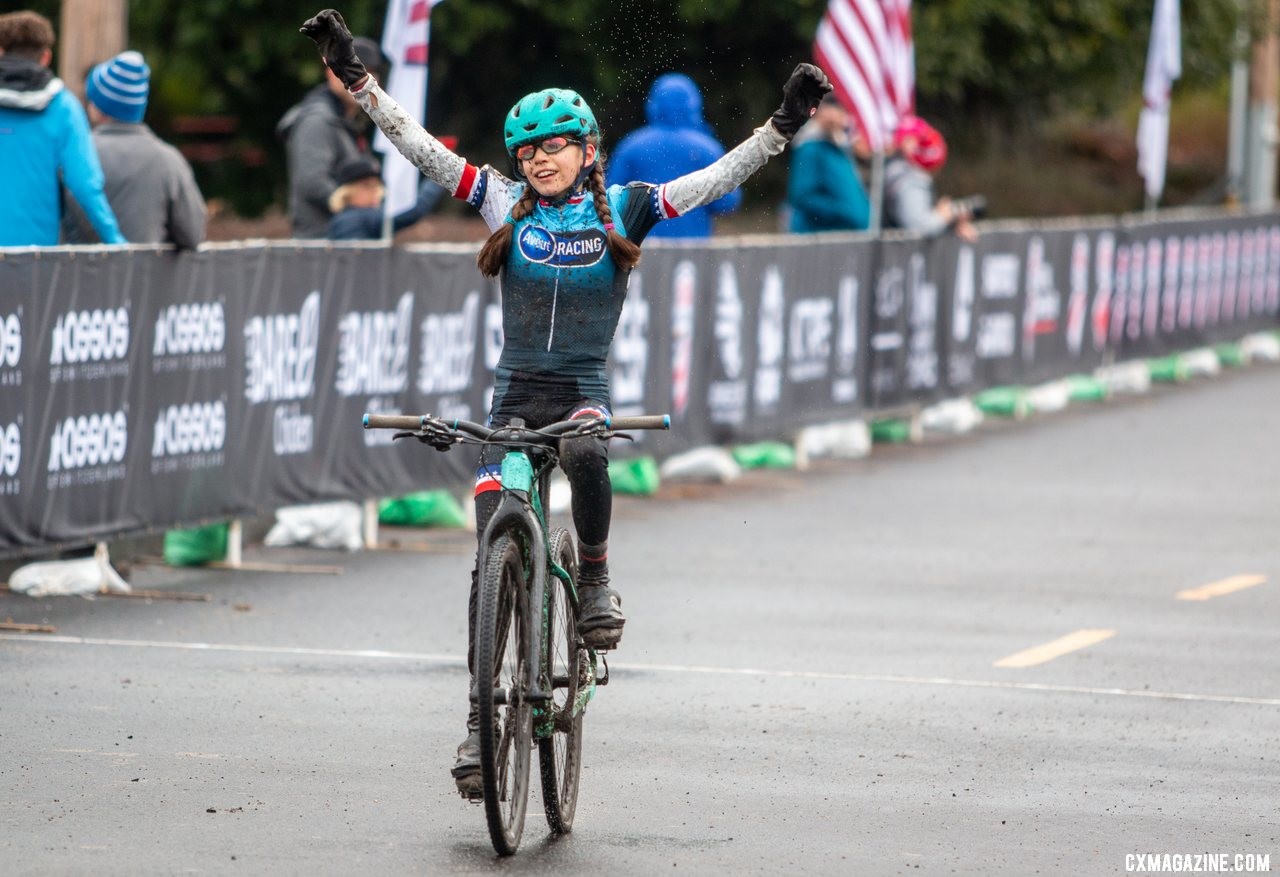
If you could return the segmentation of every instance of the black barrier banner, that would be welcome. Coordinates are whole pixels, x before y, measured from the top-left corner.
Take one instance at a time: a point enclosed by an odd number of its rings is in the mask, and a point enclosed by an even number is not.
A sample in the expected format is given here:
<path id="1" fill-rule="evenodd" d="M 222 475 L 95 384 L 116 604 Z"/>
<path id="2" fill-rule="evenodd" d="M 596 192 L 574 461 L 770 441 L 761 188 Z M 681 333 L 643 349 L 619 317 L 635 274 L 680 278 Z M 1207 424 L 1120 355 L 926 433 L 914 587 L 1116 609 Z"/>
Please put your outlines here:
<path id="1" fill-rule="evenodd" d="M 283 505 L 341 498 L 362 499 L 467 483 L 476 464 L 474 447 L 442 453 L 360 427 L 364 412 L 423 413 L 484 421 L 502 341 L 500 290 L 476 271 L 472 246 L 396 248 L 290 243 L 221 246 L 180 254 L 153 248 L 0 250 L 0 555 L 269 511 Z M 1280 215 L 1202 213 L 1148 221 L 989 228 L 977 242 L 833 235 L 719 240 L 693 245 L 650 244 L 632 278 L 609 360 L 616 413 L 672 413 L 671 433 L 637 433 L 635 446 L 616 442 L 612 453 L 667 455 L 696 445 L 787 438 L 802 426 L 935 401 L 1002 384 L 1034 383 L 1093 368 L 1111 359 L 1150 356 L 1228 340 L 1280 325 Z"/>

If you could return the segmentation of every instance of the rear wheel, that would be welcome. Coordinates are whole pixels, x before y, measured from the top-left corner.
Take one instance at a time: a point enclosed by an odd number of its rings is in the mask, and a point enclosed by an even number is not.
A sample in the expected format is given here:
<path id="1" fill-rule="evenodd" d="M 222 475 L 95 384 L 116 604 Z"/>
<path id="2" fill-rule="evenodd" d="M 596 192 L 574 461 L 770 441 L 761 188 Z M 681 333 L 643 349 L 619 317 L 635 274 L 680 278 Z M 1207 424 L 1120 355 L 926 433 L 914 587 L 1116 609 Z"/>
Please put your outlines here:
<path id="1" fill-rule="evenodd" d="M 553 573 L 547 576 L 547 594 L 545 660 L 543 669 L 552 694 L 547 713 L 540 716 L 538 741 L 543 801 L 548 824 L 554 834 L 563 834 L 571 831 L 577 800 L 581 761 L 582 704 L 580 699 L 591 680 L 589 657 L 578 636 L 575 605 L 569 585 Z M 577 557 L 572 536 L 565 529 L 557 529 L 551 534 L 550 551 L 552 560 L 576 580 Z"/>
<path id="2" fill-rule="evenodd" d="M 486 817 L 493 846 L 501 856 L 515 853 L 522 834 L 528 799 L 531 745 L 531 710 L 527 697 L 526 649 L 529 619 L 523 550 L 519 542 L 506 532 L 490 544 L 480 584 L 475 664 L 478 692 L 478 712 L 481 749 L 481 769 Z"/>

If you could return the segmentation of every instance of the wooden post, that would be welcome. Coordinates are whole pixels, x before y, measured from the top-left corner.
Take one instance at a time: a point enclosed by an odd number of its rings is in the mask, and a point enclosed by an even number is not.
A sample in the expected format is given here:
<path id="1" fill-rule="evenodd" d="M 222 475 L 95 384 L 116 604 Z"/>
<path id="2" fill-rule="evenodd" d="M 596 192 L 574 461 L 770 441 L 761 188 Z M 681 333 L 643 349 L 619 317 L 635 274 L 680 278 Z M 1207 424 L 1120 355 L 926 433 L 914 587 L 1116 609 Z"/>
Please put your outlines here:
<path id="1" fill-rule="evenodd" d="M 95 65 L 127 49 L 128 6 L 126 0 L 63 0 L 55 48 L 58 74 L 68 89 L 83 100 L 85 79 L 89 70 Z"/>

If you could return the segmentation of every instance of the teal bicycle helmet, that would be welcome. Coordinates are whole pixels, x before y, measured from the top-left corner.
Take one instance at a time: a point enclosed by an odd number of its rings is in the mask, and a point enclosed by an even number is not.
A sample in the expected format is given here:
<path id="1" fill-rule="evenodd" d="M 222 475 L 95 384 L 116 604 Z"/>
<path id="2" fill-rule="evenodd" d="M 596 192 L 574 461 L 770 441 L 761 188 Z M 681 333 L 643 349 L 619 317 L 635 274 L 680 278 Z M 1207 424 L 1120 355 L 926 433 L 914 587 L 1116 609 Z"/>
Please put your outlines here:
<path id="1" fill-rule="evenodd" d="M 569 136 L 583 139 L 600 133 L 594 114 L 583 98 L 573 90 L 553 88 L 528 94 L 514 105 L 507 115 L 504 127 L 506 149 L 514 162 L 517 147 L 555 136 Z"/>

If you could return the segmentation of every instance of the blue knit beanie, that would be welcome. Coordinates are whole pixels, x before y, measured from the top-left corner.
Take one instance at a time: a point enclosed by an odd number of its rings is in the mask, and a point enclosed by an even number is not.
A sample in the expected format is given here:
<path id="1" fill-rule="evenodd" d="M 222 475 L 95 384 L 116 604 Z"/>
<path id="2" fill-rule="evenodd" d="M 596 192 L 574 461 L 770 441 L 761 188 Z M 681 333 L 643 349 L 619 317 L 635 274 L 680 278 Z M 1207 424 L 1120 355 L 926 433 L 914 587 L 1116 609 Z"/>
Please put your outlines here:
<path id="1" fill-rule="evenodd" d="M 149 93 L 150 70 L 142 55 L 136 51 L 126 51 L 92 69 L 86 85 L 86 93 L 89 100 L 101 111 L 112 118 L 127 122 L 141 122 L 145 114 Z"/>

